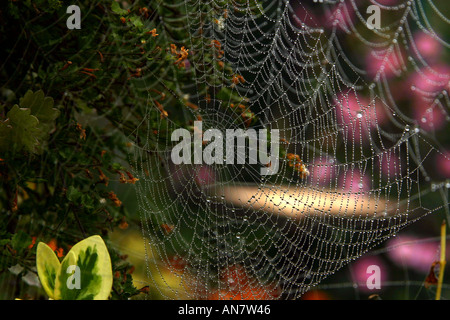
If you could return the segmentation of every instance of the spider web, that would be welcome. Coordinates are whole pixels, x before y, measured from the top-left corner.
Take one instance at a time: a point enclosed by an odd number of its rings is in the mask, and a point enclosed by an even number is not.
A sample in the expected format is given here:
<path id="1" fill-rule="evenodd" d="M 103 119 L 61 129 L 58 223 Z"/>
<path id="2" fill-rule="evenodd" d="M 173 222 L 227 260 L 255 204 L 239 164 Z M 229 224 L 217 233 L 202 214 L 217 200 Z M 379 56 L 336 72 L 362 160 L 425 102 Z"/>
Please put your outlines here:
<path id="1" fill-rule="evenodd" d="M 182 111 L 169 110 L 168 119 L 160 116 L 161 111 L 149 97 L 147 119 L 136 130 L 136 137 L 147 136 L 147 141 L 136 138 L 133 159 L 138 179 L 137 193 L 147 254 L 148 280 L 153 287 L 174 287 L 170 297 L 189 298 L 256 299 L 273 298 L 290 299 L 299 297 L 322 280 L 375 247 L 421 217 L 443 209 L 448 213 L 447 184 L 433 165 L 435 157 L 446 157 L 436 124 L 448 121 L 448 84 L 450 73 L 434 67 L 417 47 L 415 32 L 420 31 L 437 41 L 446 49 L 449 45 L 434 27 L 435 20 L 448 24 L 441 1 L 262 1 L 254 2 L 186 1 L 159 4 L 189 14 L 164 21 L 165 28 L 157 28 L 159 35 L 189 49 L 188 63 L 184 67 L 192 81 L 185 87 L 167 89 L 166 107 L 174 100 L 186 105 Z M 170 159 L 170 132 L 181 127 L 179 118 L 186 122 L 202 119 L 203 129 L 246 129 L 246 119 L 240 116 L 244 111 L 252 112 L 257 120 L 252 128 L 280 129 L 283 150 L 279 160 L 279 172 L 271 176 L 260 176 L 260 165 L 174 165 Z M 366 8 L 372 3 L 381 7 L 382 25 L 380 29 L 368 30 Z M 412 114 L 403 101 L 412 95 L 426 108 L 422 117 Z M 302 177 L 292 164 L 289 155 L 298 155 L 310 175 Z M 233 74 L 242 76 L 245 81 L 233 82 L 223 68 L 218 67 L 220 61 L 231 67 Z M 409 83 L 405 74 L 416 74 L 421 84 L 413 83 L 400 93 L 398 83 Z M 181 28 L 189 31 L 189 38 L 177 39 L 171 35 Z M 238 102 L 223 98 L 220 92 L 224 88 L 239 98 Z M 216 40 L 224 53 L 207 60 L 207 54 L 217 49 Z M 437 191 L 440 195 L 440 202 L 426 200 Z M 232 103 L 243 104 L 243 112 L 231 107 Z M 161 119 L 156 127 L 152 124 L 155 119 Z"/>

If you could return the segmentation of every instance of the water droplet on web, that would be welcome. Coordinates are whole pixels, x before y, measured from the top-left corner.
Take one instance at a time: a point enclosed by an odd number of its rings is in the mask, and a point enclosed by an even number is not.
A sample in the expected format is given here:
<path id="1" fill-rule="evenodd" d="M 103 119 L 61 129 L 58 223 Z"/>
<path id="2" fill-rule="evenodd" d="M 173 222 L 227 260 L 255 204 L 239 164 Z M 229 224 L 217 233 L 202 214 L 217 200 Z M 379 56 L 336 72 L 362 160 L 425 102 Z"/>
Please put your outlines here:
<path id="1" fill-rule="evenodd" d="M 357 113 L 357 118 L 362 118 L 362 113 L 360 112 Z"/>

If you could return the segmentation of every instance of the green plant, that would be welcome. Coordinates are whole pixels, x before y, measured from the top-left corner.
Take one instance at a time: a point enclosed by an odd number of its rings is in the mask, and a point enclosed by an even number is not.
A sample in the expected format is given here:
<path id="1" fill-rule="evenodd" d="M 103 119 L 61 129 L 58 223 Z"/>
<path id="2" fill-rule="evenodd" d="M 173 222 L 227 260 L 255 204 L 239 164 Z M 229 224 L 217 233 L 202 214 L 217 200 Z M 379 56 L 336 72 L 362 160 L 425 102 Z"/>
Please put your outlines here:
<path id="1" fill-rule="evenodd" d="M 36 261 L 38 274 L 42 284 L 49 298 L 57 300 L 103 300 L 108 299 L 112 288 L 113 280 L 111 261 L 107 248 L 100 236 L 92 236 L 75 244 L 60 263 L 54 251 L 47 245 L 41 242 L 38 244 Z M 74 286 L 70 287 L 73 281 L 76 282 Z"/>

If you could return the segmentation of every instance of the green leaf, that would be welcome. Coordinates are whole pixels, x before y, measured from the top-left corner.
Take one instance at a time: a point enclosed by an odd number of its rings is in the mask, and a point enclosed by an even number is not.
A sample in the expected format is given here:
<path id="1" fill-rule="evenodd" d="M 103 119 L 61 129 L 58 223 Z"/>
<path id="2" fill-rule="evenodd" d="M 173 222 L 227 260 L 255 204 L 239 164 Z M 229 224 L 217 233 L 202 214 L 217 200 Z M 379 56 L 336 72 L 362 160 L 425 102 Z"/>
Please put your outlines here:
<path id="1" fill-rule="evenodd" d="M 5 121 L 0 121 L 0 151 L 13 151 L 18 152 L 24 150 L 33 153 L 42 153 L 44 145 L 50 133 L 55 128 L 55 120 L 59 115 L 59 111 L 53 107 L 54 103 L 53 99 L 49 97 L 45 97 L 41 90 L 35 93 L 28 91 L 23 98 L 20 99 L 20 105 L 14 105 L 11 110 L 7 113 L 7 117 Z"/>
<path id="2" fill-rule="evenodd" d="M 53 98 L 45 96 L 42 90 L 40 90 L 34 93 L 32 91 L 28 91 L 23 98 L 21 98 L 19 103 L 22 108 L 28 108 L 31 110 L 31 114 L 38 118 L 41 128 L 43 132 L 48 133 L 54 128 L 54 122 L 59 115 L 59 111 L 57 109 L 53 108 L 54 104 Z"/>
<path id="3" fill-rule="evenodd" d="M 82 196 L 83 194 L 83 193 L 79 191 L 79 190 L 72 186 L 71 185 L 68 189 L 66 196 L 69 201 L 74 202 L 78 202 Z"/>
<path id="4" fill-rule="evenodd" d="M 114 1 L 113 1 L 111 5 L 111 8 L 114 13 L 121 15 L 125 15 L 129 12 L 126 10 L 121 8 L 118 2 Z"/>
<path id="5" fill-rule="evenodd" d="M 87 194 L 83 194 L 81 198 L 81 204 L 85 207 L 89 209 L 93 209 L 94 207 L 94 201 L 91 196 Z"/>
<path id="6" fill-rule="evenodd" d="M 17 231 L 19 232 L 15 233 L 11 240 L 11 242 L 12 248 L 19 252 L 25 249 L 31 244 L 32 240 L 32 238 L 26 233 L 22 231 Z"/>
<path id="7" fill-rule="evenodd" d="M 111 261 L 108 251 L 105 244 L 100 236 L 96 235 L 79 242 L 71 249 L 63 261 L 56 277 L 55 291 L 54 292 L 55 299 L 74 300 L 103 300 L 108 298 L 111 291 L 113 281 Z M 80 278 L 80 287 L 69 288 L 68 283 L 78 275 Z M 67 272 L 72 264 L 77 266 L 79 271 L 71 272 Z"/>
<path id="8" fill-rule="evenodd" d="M 11 150 L 19 151 L 24 149 L 30 152 L 38 153 L 40 145 L 39 139 L 43 136 L 38 126 L 40 121 L 35 116 L 31 115 L 31 111 L 28 109 L 21 109 L 18 105 L 14 105 L 12 109 L 7 114 L 7 119 L 0 123 L 0 150 Z"/>
<path id="9" fill-rule="evenodd" d="M 143 27 L 144 25 L 143 23 L 138 16 L 132 16 L 134 17 L 130 17 L 130 21 L 132 22 L 135 27 L 139 29 Z"/>
<path id="10" fill-rule="evenodd" d="M 37 247 L 36 258 L 36 263 L 38 275 L 43 288 L 49 297 L 49 298 L 54 299 L 54 292 L 57 273 L 59 272 L 61 266 L 59 261 L 56 255 L 52 249 L 44 243 L 40 242 Z"/>

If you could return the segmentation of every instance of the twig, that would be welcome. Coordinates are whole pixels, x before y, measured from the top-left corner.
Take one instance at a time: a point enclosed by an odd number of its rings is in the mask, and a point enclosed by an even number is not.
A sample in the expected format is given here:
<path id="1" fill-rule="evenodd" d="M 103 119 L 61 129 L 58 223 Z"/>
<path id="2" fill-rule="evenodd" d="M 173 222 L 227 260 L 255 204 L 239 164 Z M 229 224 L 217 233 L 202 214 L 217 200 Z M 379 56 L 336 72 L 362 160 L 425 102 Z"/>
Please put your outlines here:
<path id="1" fill-rule="evenodd" d="M 436 300 L 440 300 L 441 296 L 442 287 L 446 262 L 446 223 L 445 219 L 442 223 L 441 228 L 441 233 L 440 262 L 439 275 L 437 288 L 436 295 Z"/>
<path id="2" fill-rule="evenodd" d="M 72 210 L 73 208 L 72 212 L 74 216 L 76 221 L 78 224 L 79 228 L 82 233 L 84 238 L 88 237 L 87 236 L 87 235 L 83 226 L 76 212 L 76 208 L 73 207 Z"/>

